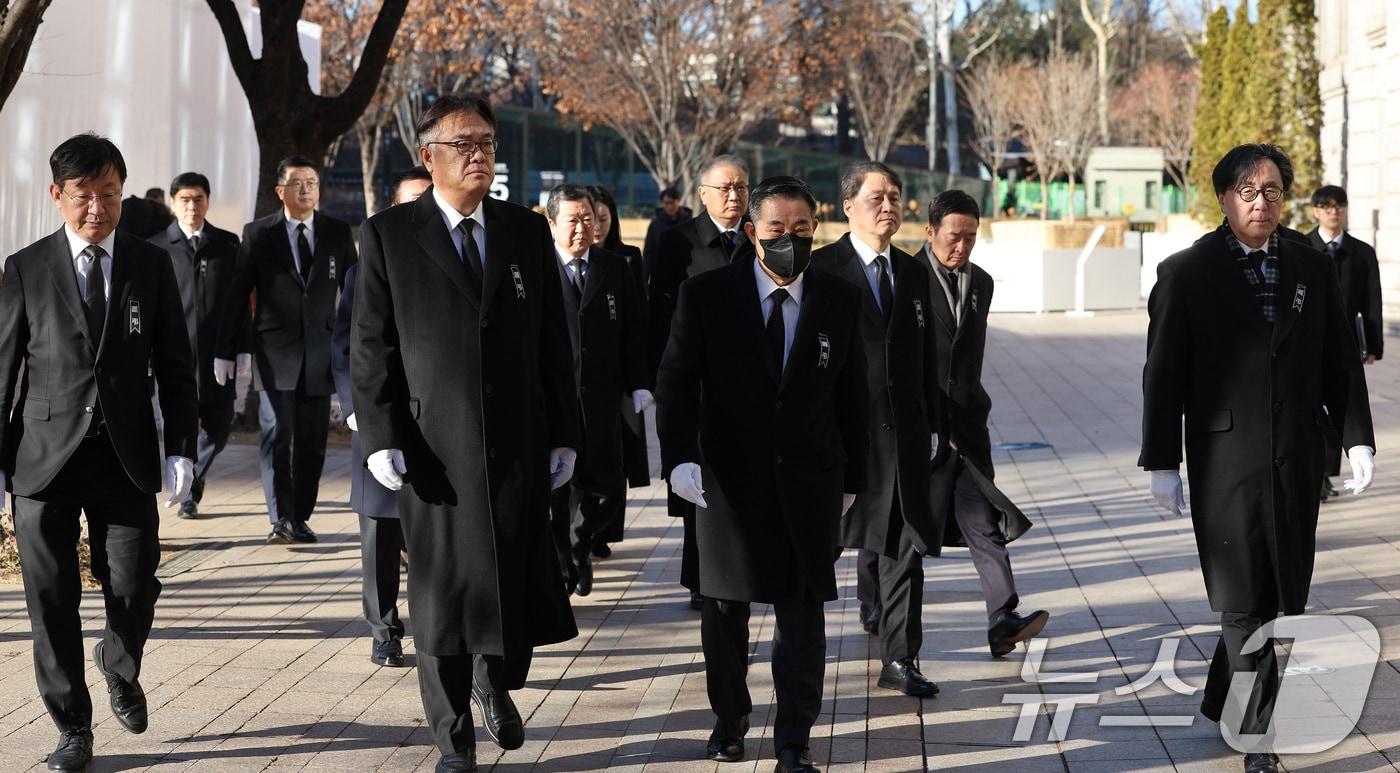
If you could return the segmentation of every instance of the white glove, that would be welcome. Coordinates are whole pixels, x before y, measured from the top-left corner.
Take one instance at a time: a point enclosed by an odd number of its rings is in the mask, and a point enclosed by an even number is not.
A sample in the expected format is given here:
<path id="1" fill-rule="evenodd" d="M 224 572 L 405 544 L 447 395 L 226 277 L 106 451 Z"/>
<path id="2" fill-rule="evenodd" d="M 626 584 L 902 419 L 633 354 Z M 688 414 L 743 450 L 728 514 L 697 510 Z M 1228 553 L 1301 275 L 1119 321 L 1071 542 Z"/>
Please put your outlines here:
<path id="1" fill-rule="evenodd" d="M 234 378 L 236 370 L 236 365 L 234 360 L 221 359 L 216 357 L 213 362 L 214 376 L 215 380 L 218 385 L 222 386 Z"/>
<path id="2" fill-rule="evenodd" d="M 398 449 L 384 449 L 375 452 L 366 460 L 367 466 L 374 478 L 388 490 L 396 491 L 403 487 L 403 476 L 406 472 L 402 451 Z"/>
<path id="3" fill-rule="evenodd" d="M 931 433 L 931 440 L 930 461 L 936 457 L 939 444 L 939 437 L 937 433 Z"/>
<path id="4" fill-rule="evenodd" d="M 1371 485 L 1374 471 L 1373 451 L 1368 447 L 1364 446 L 1354 446 L 1348 450 L 1348 458 L 1351 467 L 1352 477 L 1344 482 L 1344 488 L 1350 490 L 1355 494 L 1359 494 Z"/>
<path id="5" fill-rule="evenodd" d="M 651 392 L 645 389 L 639 389 L 632 392 L 632 396 L 634 412 L 640 415 L 648 408 L 652 407 L 656 403 Z"/>
<path id="6" fill-rule="evenodd" d="M 554 448 L 549 453 L 549 469 L 551 490 L 556 490 L 567 483 L 573 476 L 578 453 L 572 448 Z"/>
<path id="7" fill-rule="evenodd" d="M 235 360 L 237 373 L 242 374 L 246 374 L 250 372 L 252 363 L 252 358 L 250 353 L 238 353 Z"/>
<path id="8" fill-rule="evenodd" d="M 351 431 L 358 431 L 357 424 L 353 411 L 349 416 L 346 417 L 346 423 Z"/>
<path id="9" fill-rule="evenodd" d="M 171 492 L 171 497 L 164 503 L 167 508 L 183 502 L 190 492 L 193 480 L 193 461 L 189 458 L 178 456 L 168 456 L 165 460 L 165 488 Z"/>
<path id="10" fill-rule="evenodd" d="M 842 508 L 841 515 L 844 517 L 848 512 L 855 502 L 857 498 L 856 494 L 843 493 Z"/>
<path id="11" fill-rule="evenodd" d="M 672 471 L 669 479 L 672 491 L 679 497 L 701 508 L 707 508 L 707 504 L 703 496 L 702 473 L 699 465 L 691 462 L 686 462 L 676 466 Z"/>
<path id="12" fill-rule="evenodd" d="M 7 475 L 2 471 L 0 471 L 0 515 L 5 515 L 8 511 L 8 506 L 9 498 L 6 492 L 7 484 Z"/>
<path id="13" fill-rule="evenodd" d="M 1153 470 L 1151 474 L 1150 491 L 1157 504 L 1176 516 L 1180 516 L 1185 504 L 1183 485 L 1179 470 Z"/>

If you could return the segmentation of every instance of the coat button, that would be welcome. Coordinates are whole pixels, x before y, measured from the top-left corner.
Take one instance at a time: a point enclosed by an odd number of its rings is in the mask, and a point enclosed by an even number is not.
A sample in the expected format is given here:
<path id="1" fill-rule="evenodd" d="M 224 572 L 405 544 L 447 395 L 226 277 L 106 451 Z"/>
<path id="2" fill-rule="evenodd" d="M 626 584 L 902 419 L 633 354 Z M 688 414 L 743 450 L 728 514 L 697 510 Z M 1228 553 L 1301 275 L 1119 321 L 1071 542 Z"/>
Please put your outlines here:
<path id="1" fill-rule="evenodd" d="M 949 385 L 952 386 L 957 384 L 957 379 L 954 377 L 950 377 L 949 380 Z"/>
<path id="2" fill-rule="evenodd" d="M 586 355 L 588 351 L 587 347 L 580 347 L 580 355 Z"/>
<path id="3" fill-rule="evenodd" d="M 1282 457 L 1276 457 L 1274 460 L 1274 465 L 1277 467 L 1282 467 L 1286 460 Z"/>
<path id="4" fill-rule="evenodd" d="M 103 371 L 102 367 L 99 365 L 94 367 L 94 372 L 96 375 L 100 375 L 104 372 Z"/>
<path id="5" fill-rule="evenodd" d="M 92 406 L 85 406 L 84 408 L 84 412 L 90 414 L 94 411 Z"/>
<path id="6" fill-rule="evenodd" d="M 888 423 L 884 423 L 883 425 L 882 423 L 882 429 L 888 431 L 893 429 L 892 424 Z"/>
<path id="7" fill-rule="evenodd" d="M 587 390 L 586 385 L 580 385 L 579 390 L 580 394 L 584 394 Z"/>
<path id="8" fill-rule="evenodd" d="M 485 329 L 489 327 L 489 318 L 482 318 L 480 321 L 480 328 Z"/>
<path id="9" fill-rule="evenodd" d="M 782 409 L 783 405 L 783 401 L 779 399 L 779 400 L 776 401 L 775 406 L 778 409 Z"/>
<path id="10" fill-rule="evenodd" d="M 496 450 L 493 448 L 488 449 L 488 457 L 494 459 L 496 456 Z"/>
<path id="11" fill-rule="evenodd" d="M 1273 413 L 1277 414 L 1281 413 L 1282 407 L 1281 402 L 1275 402 L 1272 407 Z"/>
<path id="12" fill-rule="evenodd" d="M 781 455 L 779 455 L 775 457 L 775 463 L 779 465 L 783 463 L 783 459 L 782 459 Z"/>

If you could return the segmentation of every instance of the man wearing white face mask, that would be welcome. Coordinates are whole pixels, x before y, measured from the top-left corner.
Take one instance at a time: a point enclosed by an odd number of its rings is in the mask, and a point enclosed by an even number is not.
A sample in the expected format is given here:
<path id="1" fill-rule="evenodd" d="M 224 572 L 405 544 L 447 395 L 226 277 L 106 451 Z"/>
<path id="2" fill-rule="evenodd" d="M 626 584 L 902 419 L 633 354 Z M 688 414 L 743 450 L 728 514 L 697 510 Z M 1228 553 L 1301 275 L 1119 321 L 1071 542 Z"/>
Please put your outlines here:
<path id="1" fill-rule="evenodd" d="M 658 376 L 657 419 L 664 471 L 676 495 L 697 505 L 695 520 L 700 584 L 703 589 L 702 638 L 710 703 L 717 718 L 705 755 L 714 761 L 742 760 L 752 706 L 747 685 L 749 603 L 773 603 L 776 622 L 772 664 L 776 697 L 774 736 L 778 773 L 811 773 L 810 730 L 820 712 L 825 650 L 823 602 L 836 599 L 834 564 L 839 519 L 865 487 L 867 450 L 865 362 L 858 321 L 861 299 L 856 288 L 821 272 L 808 272 L 816 203 L 806 185 L 793 177 L 768 178 L 752 191 L 744 233 L 758 254 L 691 278 L 683 284 Z"/>

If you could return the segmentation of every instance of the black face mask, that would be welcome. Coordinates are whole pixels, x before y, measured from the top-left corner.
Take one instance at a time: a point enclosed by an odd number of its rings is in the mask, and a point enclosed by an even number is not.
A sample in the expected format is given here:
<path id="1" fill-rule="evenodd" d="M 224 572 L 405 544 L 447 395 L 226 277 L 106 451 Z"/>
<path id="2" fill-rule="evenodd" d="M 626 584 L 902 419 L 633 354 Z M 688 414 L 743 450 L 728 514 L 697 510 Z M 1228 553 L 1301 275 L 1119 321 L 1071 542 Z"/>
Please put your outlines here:
<path id="1" fill-rule="evenodd" d="M 790 233 L 786 233 L 779 238 L 758 240 L 764 251 L 762 261 L 767 268 L 776 275 L 786 278 L 794 277 L 803 272 L 809 265 L 813 238 L 800 236 Z"/>

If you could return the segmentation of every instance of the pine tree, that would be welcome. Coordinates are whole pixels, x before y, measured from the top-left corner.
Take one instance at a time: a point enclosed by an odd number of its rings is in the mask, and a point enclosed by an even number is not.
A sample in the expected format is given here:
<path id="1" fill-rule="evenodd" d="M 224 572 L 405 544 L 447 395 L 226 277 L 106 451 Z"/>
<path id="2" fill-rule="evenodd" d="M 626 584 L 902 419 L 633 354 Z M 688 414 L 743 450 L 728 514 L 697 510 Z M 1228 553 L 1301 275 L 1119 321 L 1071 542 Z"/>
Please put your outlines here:
<path id="1" fill-rule="evenodd" d="M 1224 54 L 1222 58 L 1222 85 L 1221 89 L 1222 123 L 1220 155 L 1239 144 L 1266 141 L 1259 133 L 1259 128 L 1265 123 L 1261 114 L 1263 105 L 1259 104 L 1259 81 L 1276 79 L 1277 73 L 1264 71 L 1255 64 L 1256 53 L 1255 26 L 1249 21 L 1247 3 L 1241 2 L 1236 5 L 1236 15 L 1227 35 Z"/>
<path id="2" fill-rule="evenodd" d="M 1295 176 L 1292 195 L 1292 212 L 1296 215 L 1307 210 L 1302 205 L 1322 182 L 1322 164 L 1320 148 L 1320 133 L 1322 122 L 1322 109 L 1319 86 L 1319 63 L 1315 54 L 1315 0 L 1284 0 L 1288 33 L 1283 44 L 1282 71 L 1287 77 L 1287 93 L 1281 102 L 1288 107 L 1283 113 L 1282 142 L 1293 164 Z"/>
<path id="3" fill-rule="evenodd" d="M 1205 39 L 1199 49 L 1200 69 L 1200 98 L 1195 117 L 1195 127 L 1189 180 L 1196 193 L 1190 210 L 1196 217 L 1206 223 L 1212 223 L 1218 219 L 1219 211 L 1213 192 L 1211 173 L 1215 163 L 1225 152 L 1223 135 L 1225 126 L 1229 120 L 1229 108 L 1223 100 L 1224 75 L 1223 62 L 1229 30 L 1229 16 L 1224 7 L 1218 7 L 1207 19 Z"/>
<path id="4" fill-rule="evenodd" d="M 1248 141 L 1278 144 L 1287 151 L 1283 128 L 1289 111 L 1287 82 L 1290 76 L 1284 53 L 1289 33 L 1288 10 L 1285 6 L 1286 0 L 1258 0 L 1257 9 L 1258 20 L 1254 27 L 1250 70 L 1245 79 L 1244 101 L 1250 106 L 1257 122 L 1251 125 L 1254 138 Z"/>

